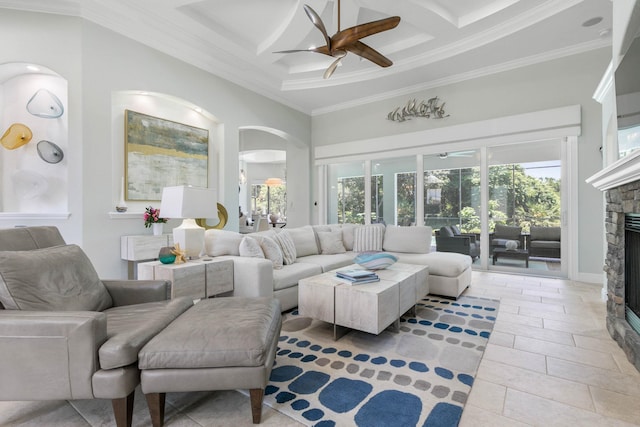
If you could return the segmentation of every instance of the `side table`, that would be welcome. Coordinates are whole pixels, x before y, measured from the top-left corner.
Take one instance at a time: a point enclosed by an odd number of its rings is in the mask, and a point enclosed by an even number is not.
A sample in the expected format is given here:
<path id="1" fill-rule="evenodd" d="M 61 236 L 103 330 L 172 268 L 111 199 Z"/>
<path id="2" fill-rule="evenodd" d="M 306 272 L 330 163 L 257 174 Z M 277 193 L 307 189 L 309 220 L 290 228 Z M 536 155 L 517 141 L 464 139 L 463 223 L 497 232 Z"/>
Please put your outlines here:
<path id="1" fill-rule="evenodd" d="M 138 279 L 145 280 L 168 280 L 172 281 L 171 292 L 171 298 L 182 296 L 188 296 L 194 299 L 202 299 L 233 291 L 233 260 L 217 260 L 213 258 L 201 258 L 180 264 L 163 264 L 159 261 L 144 262 L 138 264 Z"/>

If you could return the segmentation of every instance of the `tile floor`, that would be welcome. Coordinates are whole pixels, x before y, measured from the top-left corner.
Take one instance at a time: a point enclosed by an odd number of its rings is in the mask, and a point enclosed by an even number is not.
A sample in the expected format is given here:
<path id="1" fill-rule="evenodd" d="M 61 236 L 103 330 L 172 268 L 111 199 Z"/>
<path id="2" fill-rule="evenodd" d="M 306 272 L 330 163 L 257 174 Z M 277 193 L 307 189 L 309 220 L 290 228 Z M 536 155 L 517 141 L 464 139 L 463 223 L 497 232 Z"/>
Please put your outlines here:
<path id="1" fill-rule="evenodd" d="M 474 272 L 472 286 L 465 292 L 470 295 L 501 299 L 499 314 L 461 420 L 460 426 L 627 426 L 640 425 L 640 376 L 605 330 L 605 304 L 600 300 L 601 286 L 556 279 L 483 272 Z M 238 391 L 221 392 L 167 394 L 165 425 L 169 427 L 226 426 L 251 426 L 248 397 Z M 0 402 L 0 426 L 113 426 L 110 401 L 84 400 L 71 402 Z M 265 406 L 262 419 L 262 425 L 284 427 L 301 425 L 291 419 Z M 150 421 L 144 397 L 138 392 L 134 410 L 134 426 L 149 426 Z"/>

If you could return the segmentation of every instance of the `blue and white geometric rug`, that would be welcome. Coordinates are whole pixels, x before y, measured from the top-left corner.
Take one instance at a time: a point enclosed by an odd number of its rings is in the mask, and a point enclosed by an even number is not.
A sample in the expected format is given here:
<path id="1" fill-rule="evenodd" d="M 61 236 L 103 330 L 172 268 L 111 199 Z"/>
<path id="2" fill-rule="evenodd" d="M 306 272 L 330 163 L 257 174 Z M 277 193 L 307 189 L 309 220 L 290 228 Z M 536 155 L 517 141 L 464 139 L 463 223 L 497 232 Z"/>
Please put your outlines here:
<path id="1" fill-rule="evenodd" d="M 265 394 L 264 403 L 308 426 L 385 426 L 457 426 L 470 391 L 484 350 L 494 324 L 499 301 L 472 297 L 461 297 L 456 301 L 429 296 L 419 302 L 416 317 L 402 317 L 398 334 L 388 329 L 377 335 L 352 330 L 337 341 L 333 341 L 333 327 L 329 324 L 301 316 L 295 311 L 285 315 L 275 364 Z"/>

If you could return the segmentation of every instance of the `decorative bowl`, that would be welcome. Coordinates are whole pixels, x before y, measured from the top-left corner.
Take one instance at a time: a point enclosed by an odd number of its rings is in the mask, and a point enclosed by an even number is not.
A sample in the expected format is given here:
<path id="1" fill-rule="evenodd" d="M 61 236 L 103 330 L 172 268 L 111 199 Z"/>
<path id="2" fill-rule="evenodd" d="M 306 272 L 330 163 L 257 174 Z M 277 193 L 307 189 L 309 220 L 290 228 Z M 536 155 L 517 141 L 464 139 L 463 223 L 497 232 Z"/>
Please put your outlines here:
<path id="1" fill-rule="evenodd" d="M 394 264 L 398 259 L 397 257 L 391 254 L 384 252 L 363 252 L 354 257 L 354 263 L 359 265 L 368 270 L 377 270 L 384 269 Z"/>

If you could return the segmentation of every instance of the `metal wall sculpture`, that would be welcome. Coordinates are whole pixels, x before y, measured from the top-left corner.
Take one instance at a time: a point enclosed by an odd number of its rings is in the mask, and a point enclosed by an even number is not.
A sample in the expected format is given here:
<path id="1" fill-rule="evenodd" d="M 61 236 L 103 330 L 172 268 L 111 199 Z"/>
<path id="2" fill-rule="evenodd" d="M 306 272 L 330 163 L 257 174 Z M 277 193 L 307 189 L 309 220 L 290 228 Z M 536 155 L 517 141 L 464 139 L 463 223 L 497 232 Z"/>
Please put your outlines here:
<path id="1" fill-rule="evenodd" d="M 403 122 L 411 119 L 415 117 L 439 119 L 450 116 L 444 110 L 445 102 L 438 105 L 439 101 L 439 97 L 434 97 L 426 101 L 420 101 L 419 103 L 414 99 L 410 100 L 405 106 L 397 108 L 388 114 L 387 119 L 393 121 Z"/>

